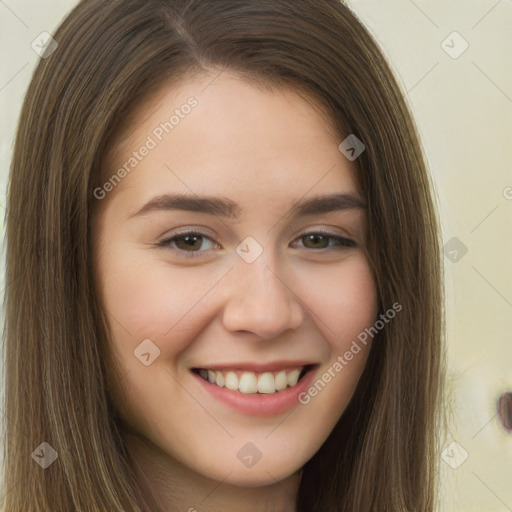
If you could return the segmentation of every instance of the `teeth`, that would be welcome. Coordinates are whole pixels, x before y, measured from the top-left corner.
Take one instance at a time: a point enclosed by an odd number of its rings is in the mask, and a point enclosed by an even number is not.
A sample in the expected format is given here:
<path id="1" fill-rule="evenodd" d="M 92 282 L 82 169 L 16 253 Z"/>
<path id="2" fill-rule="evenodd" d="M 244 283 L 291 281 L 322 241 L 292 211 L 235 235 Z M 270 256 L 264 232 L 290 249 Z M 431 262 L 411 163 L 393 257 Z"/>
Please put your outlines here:
<path id="1" fill-rule="evenodd" d="M 234 391 L 238 391 L 239 387 L 239 383 L 238 376 L 233 372 L 229 372 L 226 374 L 225 381 L 225 387 L 229 389 Z"/>
<path id="2" fill-rule="evenodd" d="M 243 393 L 250 394 L 255 394 L 258 390 L 258 381 L 255 374 L 251 372 L 244 372 L 241 377 L 239 383 L 239 391 Z"/>
<path id="3" fill-rule="evenodd" d="M 230 371 L 226 372 L 202 369 L 199 370 L 199 375 L 207 381 L 220 387 L 225 387 L 233 391 L 238 391 L 245 394 L 273 394 L 296 385 L 303 368 L 301 367 L 288 371 L 283 370 L 274 373 L 270 372 L 264 372 L 259 374 L 247 371 L 241 372 Z"/>
<path id="4" fill-rule="evenodd" d="M 216 373 L 216 377 L 215 382 L 217 386 L 222 387 L 224 386 L 224 375 L 222 374 L 223 373 L 218 371 L 214 373 Z"/>
<path id="5" fill-rule="evenodd" d="M 273 374 L 269 372 L 264 372 L 259 378 L 257 382 L 257 391 L 260 393 L 270 394 L 275 392 L 275 382 Z"/>
<path id="6" fill-rule="evenodd" d="M 280 371 L 276 376 L 274 380 L 275 380 L 275 389 L 278 391 L 284 390 L 288 386 L 287 375 L 286 377 L 286 372 L 282 371 Z"/>
<path id="7" fill-rule="evenodd" d="M 287 379 L 288 384 L 289 386 L 293 386 L 297 384 L 298 380 L 300 375 L 301 369 L 296 369 L 294 370 L 288 374 Z"/>

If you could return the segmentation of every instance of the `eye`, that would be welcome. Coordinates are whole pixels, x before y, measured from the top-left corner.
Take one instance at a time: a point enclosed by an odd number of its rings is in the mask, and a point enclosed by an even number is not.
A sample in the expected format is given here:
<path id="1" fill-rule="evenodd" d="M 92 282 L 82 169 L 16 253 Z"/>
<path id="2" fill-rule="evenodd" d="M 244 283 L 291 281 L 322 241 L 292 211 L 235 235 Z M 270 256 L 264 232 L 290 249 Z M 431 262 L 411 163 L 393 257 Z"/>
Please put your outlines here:
<path id="1" fill-rule="evenodd" d="M 158 247 L 162 247 L 169 248 L 180 256 L 187 258 L 199 257 L 204 251 L 220 248 L 220 245 L 215 242 L 207 235 L 199 231 L 189 231 L 175 234 L 154 244 Z M 295 240 L 302 241 L 302 247 L 306 249 L 311 249 L 315 251 L 321 251 L 327 249 L 341 249 L 347 247 L 357 247 L 357 242 L 342 236 L 324 231 L 316 231 L 303 234 Z"/>
<path id="2" fill-rule="evenodd" d="M 201 232 L 191 231 L 177 234 L 162 240 L 155 244 L 159 247 L 168 247 L 174 251 L 187 258 L 196 257 L 206 250 L 221 247 L 213 241 L 209 236 Z M 210 242 L 205 249 L 204 245 L 206 240 Z"/>
<path id="3" fill-rule="evenodd" d="M 298 240 L 302 240 L 304 248 L 309 249 L 319 250 L 326 249 L 331 249 L 347 247 L 356 247 L 357 245 L 355 241 L 339 235 L 322 231 L 316 231 L 300 235 Z M 334 243 L 329 243 L 334 240 Z"/>

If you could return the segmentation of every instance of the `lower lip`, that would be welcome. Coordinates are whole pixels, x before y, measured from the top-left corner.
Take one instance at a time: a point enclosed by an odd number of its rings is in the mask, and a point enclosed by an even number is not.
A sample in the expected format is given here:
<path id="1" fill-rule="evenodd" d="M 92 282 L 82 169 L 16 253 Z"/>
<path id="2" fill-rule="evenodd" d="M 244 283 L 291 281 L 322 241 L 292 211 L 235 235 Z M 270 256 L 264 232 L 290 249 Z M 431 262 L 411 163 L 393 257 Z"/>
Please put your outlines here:
<path id="1" fill-rule="evenodd" d="M 300 403 L 298 398 L 300 394 L 306 391 L 309 387 L 316 373 L 316 367 L 314 367 L 294 386 L 272 394 L 245 394 L 212 384 L 192 371 L 192 374 L 203 388 L 219 401 L 238 411 L 248 415 L 260 417 L 273 417 L 287 412 Z"/>

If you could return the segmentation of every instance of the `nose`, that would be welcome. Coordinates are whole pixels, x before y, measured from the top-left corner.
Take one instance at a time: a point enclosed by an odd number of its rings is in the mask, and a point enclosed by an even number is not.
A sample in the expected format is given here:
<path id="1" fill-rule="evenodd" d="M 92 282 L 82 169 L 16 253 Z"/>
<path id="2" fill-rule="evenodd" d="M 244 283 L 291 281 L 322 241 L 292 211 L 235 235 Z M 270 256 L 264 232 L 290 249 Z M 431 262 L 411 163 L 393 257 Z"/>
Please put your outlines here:
<path id="1" fill-rule="evenodd" d="M 271 339 L 290 329 L 296 329 L 303 323 L 303 307 L 299 298 L 293 290 L 293 284 L 283 271 L 276 271 L 276 265 L 269 266 L 270 260 L 262 255 L 250 264 L 242 260 L 237 261 L 235 271 L 231 273 L 223 315 L 223 323 L 225 328 L 232 332 L 250 332 L 264 339 Z"/>

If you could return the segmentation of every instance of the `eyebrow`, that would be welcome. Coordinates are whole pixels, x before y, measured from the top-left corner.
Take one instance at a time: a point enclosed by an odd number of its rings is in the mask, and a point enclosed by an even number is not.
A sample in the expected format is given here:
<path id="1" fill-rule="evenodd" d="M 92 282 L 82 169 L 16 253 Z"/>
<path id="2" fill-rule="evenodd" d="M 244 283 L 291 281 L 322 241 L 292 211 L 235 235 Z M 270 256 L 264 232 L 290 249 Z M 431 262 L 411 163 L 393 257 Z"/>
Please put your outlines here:
<path id="1" fill-rule="evenodd" d="M 242 211 L 239 205 L 226 198 L 207 196 L 200 196 L 188 194 L 164 194 L 154 198 L 129 217 L 141 216 L 155 212 L 179 210 L 198 212 L 235 219 L 239 217 Z M 289 215 L 296 217 L 321 214 L 355 208 L 365 208 L 365 202 L 358 194 L 350 193 L 339 193 L 298 200 L 293 203 Z"/>

